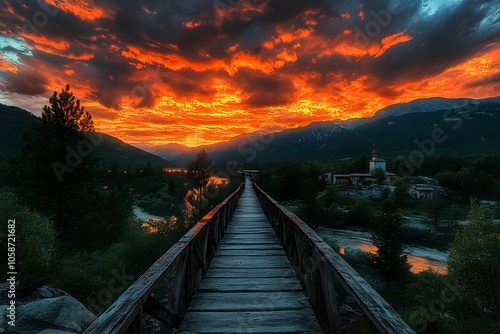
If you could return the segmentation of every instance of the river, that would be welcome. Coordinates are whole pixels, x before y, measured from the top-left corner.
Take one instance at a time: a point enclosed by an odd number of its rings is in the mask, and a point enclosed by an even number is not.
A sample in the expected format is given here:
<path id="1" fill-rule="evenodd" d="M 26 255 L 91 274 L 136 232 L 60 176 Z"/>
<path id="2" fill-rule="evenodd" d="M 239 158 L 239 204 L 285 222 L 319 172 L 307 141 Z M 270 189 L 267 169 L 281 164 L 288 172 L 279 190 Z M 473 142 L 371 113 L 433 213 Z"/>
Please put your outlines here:
<path id="1" fill-rule="evenodd" d="M 431 268 L 441 273 L 447 273 L 447 253 L 432 248 L 416 246 L 404 245 L 404 253 L 408 256 L 408 261 L 412 266 L 410 270 L 414 273 L 418 273 Z M 377 248 L 372 241 L 371 233 L 351 230 L 344 230 L 320 227 L 317 233 L 324 239 L 330 239 L 335 241 L 339 245 L 341 253 L 344 253 L 344 249 L 349 246 L 359 249 L 366 252 L 376 252 Z M 134 205 L 133 210 L 136 217 L 144 222 L 151 219 L 159 221 L 166 221 L 166 218 L 150 214 L 138 207 Z"/>
<path id="2" fill-rule="evenodd" d="M 163 217 L 153 215 L 146 212 L 139 207 L 134 205 L 133 208 L 134 215 L 140 220 L 142 221 L 146 221 L 150 219 L 159 220 L 159 221 L 164 220 L 166 219 Z"/>
<path id="3" fill-rule="evenodd" d="M 447 273 L 447 253 L 431 248 L 418 246 L 404 245 L 404 253 L 407 255 L 409 264 L 413 267 L 409 270 L 414 273 L 418 273 L 431 268 L 440 273 Z M 341 253 L 343 253 L 345 248 L 350 246 L 366 252 L 376 253 L 377 248 L 373 243 L 371 233 L 351 230 L 341 230 L 337 229 L 320 227 L 318 230 L 318 234 L 325 240 L 330 239 L 337 242 L 340 248 Z"/>

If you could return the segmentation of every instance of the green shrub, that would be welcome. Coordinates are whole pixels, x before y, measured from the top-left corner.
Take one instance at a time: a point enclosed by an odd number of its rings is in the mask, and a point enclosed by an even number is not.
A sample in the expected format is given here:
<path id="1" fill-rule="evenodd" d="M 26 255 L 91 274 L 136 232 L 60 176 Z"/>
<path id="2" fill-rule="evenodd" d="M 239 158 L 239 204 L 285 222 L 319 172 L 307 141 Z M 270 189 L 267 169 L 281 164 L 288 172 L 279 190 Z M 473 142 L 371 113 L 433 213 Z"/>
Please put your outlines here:
<path id="1" fill-rule="evenodd" d="M 1 232 L 4 236 L 2 243 L 2 248 L 7 248 L 7 236 L 9 220 L 15 220 L 15 269 L 18 273 L 17 277 L 22 289 L 28 292 L 46 283 L 51 272 L 56 246 L 56 234 L 55 229 L 51 221 L 45 218 L 23 206 L 19 205 L 14 195 L 4 189 L 0 191 L 0 220 Z M 4 255 L 1 260 L 4 273 L 12 270 L 7 270 L 7 259 Z"/>

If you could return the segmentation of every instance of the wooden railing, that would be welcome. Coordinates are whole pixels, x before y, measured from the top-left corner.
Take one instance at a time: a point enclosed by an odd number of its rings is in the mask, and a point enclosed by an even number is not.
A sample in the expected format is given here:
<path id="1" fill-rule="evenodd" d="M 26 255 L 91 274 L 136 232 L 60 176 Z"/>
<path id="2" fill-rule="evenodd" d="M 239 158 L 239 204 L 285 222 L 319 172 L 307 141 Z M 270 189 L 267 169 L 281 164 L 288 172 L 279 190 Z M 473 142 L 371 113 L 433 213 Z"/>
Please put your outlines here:
<path id="1" fill-rule="evenodd" d="M 134 283 L 92 324 L 86 329 L 85 334 L 126 333 L 142 333 L 142 314 L 146 313 L 161 322 L 161 333 L 169 333 L 180 325 L 192 297 L 196 291 L 220 242 L 238 204 L 244 185 L 243 183 L 239 188 L 204 217 L 160 258 Z M 170 305 L 167 307 L 151 294 L 167 277 L 171 284 Z"/>
<path id="2" fill-rule="evenodd" d="M 253 185 L 262 208 L 273 227 L 282 244 L 287 255 L 304 288 L 323 331 L 328 333 L 415 333 L 401 318 L 391 306 L 347 263 L 307 225 L 293 213 L 279 204 L 255 184 Z M 334 280 L 339 281 L 354 299 L 362 310 L 364 314 L 349 324 L 342 324 L 338 303 L 338 299 L 334 285 Z"/>

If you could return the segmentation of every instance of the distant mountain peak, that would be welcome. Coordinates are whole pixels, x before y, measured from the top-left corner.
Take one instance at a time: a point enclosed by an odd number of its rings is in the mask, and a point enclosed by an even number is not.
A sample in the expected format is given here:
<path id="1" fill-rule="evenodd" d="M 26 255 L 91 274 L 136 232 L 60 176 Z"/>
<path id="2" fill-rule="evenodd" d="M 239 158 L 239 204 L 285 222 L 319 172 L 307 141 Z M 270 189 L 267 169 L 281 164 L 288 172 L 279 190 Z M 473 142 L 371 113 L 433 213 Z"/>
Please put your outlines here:
<path id="1" fill-rule="evenodd" d="M 377 119 L 393 116 L 398 117 L 410 113 L 433 112 L 441 110 L 454 109 L 462 108 L 468 105 L 481 103 L 482 102 L 500 102 L 500 97 L 493 98 L 489 99 L 477 100 L 470 98 L 462 98 L 454 99 L 435 97 L 437 98 L 417 99 L 410 102 L 395 104 L 384 108 L 376 112 L 372 118 Z"/>

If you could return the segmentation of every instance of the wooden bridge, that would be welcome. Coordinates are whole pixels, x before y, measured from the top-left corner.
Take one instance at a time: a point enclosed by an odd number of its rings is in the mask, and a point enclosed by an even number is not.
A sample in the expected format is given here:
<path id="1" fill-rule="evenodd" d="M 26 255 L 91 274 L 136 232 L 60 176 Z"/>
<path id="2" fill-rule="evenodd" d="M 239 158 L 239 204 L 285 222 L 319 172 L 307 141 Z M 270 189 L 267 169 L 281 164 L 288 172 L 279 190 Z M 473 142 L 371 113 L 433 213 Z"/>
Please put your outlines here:
<path id="1" fill-rule="evenodd" d="M 116 300 L 84 333 L 92 334 L 113 333 L 143 333 L 143 319 L 144 313 L 160 322 L 160 333 L 388 333 L 415 333 L 399 316 L 387 302 L 311 229 L 295 215 L 280 205 L 256 185 L 247 181 L 203 218 Z M 341 312 L 342 295 L 350 295 L 361 315 L 347 323 Z"/>

